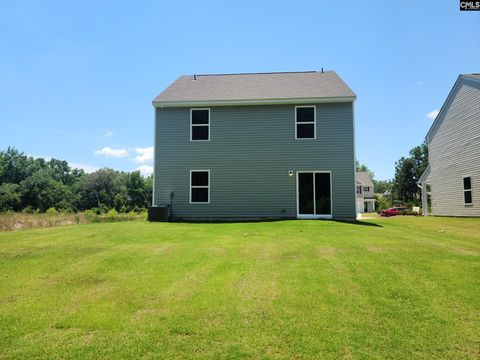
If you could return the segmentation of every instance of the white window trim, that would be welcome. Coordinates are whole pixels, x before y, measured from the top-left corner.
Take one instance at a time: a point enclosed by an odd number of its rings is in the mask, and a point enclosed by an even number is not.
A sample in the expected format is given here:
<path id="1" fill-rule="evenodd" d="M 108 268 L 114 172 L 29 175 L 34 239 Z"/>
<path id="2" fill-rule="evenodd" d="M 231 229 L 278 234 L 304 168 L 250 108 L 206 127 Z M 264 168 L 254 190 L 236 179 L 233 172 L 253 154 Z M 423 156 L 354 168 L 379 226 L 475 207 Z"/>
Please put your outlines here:
<path id="1" fill-rule="evenodd" d="M 472 179 L 471 175 L 467 175 L 462 177 L 462 183 L 463 195 L 463 199 L 464 205 L 473 205 L 473 188 Z M 465 192 L 468 192 L 466 191 L 470 191 L 471 195 L 471 201 L 470 203 L 466 203 L 465 200 Z M 466 178 L 470 178 L 470 189 L 465 189 L 464 184 L 464 179 Z"/>
<path id="2" fill-rule="evenodd" d="M 296 172 L 296 192 L 297 214 L 297 219 L 333 219 L 333 188 L 332 171 L 325 171 L 305 170 L 301 170 Z M 299 214 L 299 174 L 301 173 L 328 173 L 330 176 L 330 199 L 331 203 L 330 204 L 330 214 Z M 314 182 L 314 194 L 313 192 L 314 200 L 314 212 L 316 212 L 316 207 L 315 186 Z M 315 182 L 315 177 L 314 180 Z"/>
<path id="3" fill-rule="evenodd" d="M 190 111 L 190 141 L 197 142 L 203 142 L 210 141 L 210 128 L 211 118 L 210 120 L 211 113 L 210 108 L 191 108 Z M 192 114 L 194 110 L 208 110 L 208 123 L 206 124 L 193 124 L 192 121 Z M 192 137 L 193 134 L 192 129 L 195 126 L 208 126 L 208 139 L 206 140 L 194 140 Z"/>
<path id="4" fill-rule="evenodd" d="M 190 170 L 189 181 L 189 203 L 192 204 L 210 204 L 210 170 Z M 192 173 L 194 172 L 207 172 L 208 174 L 208 185 L 206 186 L 193 186 L 192 188 Z M 192 189 L 195 188 L 207 188 L 208 190 L 208 201 L 206 202 L 192 202 Z"/>
<path id="5" fill-rule="evenodd" d="M 295 106 L 295 139 L 298 140 L 315 140 L 316 138 L 316 105 L 303 105 L 301 106 Z M 314 126 L 314 137 L 312 138 L 298 138 L 297 135 L 297 125 L 304 124 L 312 124 L 312 122 L 297 122 L 297 108 L 313 108 L 314 110 L 314 118 L 313 122 Z"/>

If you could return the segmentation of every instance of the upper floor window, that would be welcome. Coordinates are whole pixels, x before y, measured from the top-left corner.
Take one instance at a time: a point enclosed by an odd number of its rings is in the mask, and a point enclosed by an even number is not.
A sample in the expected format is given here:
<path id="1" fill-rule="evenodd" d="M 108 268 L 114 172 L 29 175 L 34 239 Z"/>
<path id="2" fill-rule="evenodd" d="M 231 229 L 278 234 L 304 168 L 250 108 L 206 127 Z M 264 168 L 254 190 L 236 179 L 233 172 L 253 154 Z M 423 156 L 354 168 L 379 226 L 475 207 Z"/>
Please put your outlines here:
<path id="1" fill-rule="evenodd" d="M 471 177 L 469 176 L 463 178 L 464 199 L 464 203 L 465 205 L 469 205 L 472 204 L 472 190 Z"/>
<path id="2" fill-rule="evenodd" d="M 191 109 L 190 117 L 191 119 L 191 141 L 209 141 L 210 133 L 210 109 Z"/>
<path id="3" fill-rule="evenodd" d="M 362 186 L 357 186 L 356 189 L 357 194 L 362 194 Z"/>
<path id="4" fill-rule="evenodd" d="M 364 187 L 364 191 L 367 192 L 371 191 L 370 190 L 369 187 Z"/>
<path id="5" fill-rule="evenodd" d="M 316 139 L 316 106 L 295 106 L 295 139 Z"/>

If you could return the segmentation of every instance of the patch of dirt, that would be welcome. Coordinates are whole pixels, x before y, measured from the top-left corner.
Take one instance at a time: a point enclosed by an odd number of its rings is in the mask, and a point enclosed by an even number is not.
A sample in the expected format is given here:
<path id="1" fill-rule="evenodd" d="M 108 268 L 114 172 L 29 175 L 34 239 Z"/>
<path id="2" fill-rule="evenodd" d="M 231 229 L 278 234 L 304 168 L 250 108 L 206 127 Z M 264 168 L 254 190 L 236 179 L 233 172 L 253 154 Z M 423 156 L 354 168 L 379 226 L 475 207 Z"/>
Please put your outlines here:
<path id="1" fill-rule="evenodd" d="M 448 247 L 449 251 L 456 254 L 462 255 L 479 256 L 480 254 L 479 252 L 472 250 L 461 248 Z"/>
<path id="2" fill-rule="evenodd" d="M 368 251 L 374 253 L 385 253 L 387 252 L 385 248 L 373 246 L 371 246 L 367 248 Z"/>
<path id="3" fill-rule="evenodd" d="M 319 247 L 318 249 L 318 253 L 320 256 L 333 255 L 337 253 L 337 249 L 333 247 Z"/>
<path id="4" fill-rule="evenodd" d="M 224 254 L 228 251 L 224 248 L 220 247 L 206 247 L 204 250 L 206 251 L 204 252 L 216 254 L 221 255 L 219 254 Z"/>

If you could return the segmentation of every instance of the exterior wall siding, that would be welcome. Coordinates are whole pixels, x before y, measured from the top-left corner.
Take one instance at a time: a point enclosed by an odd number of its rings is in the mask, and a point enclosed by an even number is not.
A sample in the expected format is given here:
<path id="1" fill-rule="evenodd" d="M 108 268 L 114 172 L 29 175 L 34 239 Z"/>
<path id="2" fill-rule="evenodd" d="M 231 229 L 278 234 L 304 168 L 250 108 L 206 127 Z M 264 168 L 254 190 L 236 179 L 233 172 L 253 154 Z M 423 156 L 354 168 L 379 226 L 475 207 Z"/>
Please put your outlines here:
<path id="1" fill-rule="evenodd" d="M 432 215 L 453 216 L 480 216 L 480 82 L 463 78 L 455 88 L 446 103 L 428 137 L 429 147 L 429 159 L 431 172 L 428 180 L 431 186 L 432 206 Z M 473 205 L 464 205 L 463 176 L 471 176 L 472 186 Z"/>
<path id="2" fill-rule="evenodd" d="M 173 218 L 191 219 L 200 218 L 289 218 L 297 216 L 296 176 L 288 176 L 288 171 L 332 171 L 332 188 L 333 216 L 337 218 L 355 218 L 355 188 L 353 122 L 353 103 L 334 103 L 330 104 L 316 104 L 316 140 L 295 140 L 295 105 L 224 107 L 210 107 L 210 141 L 190 142 L 190 108 L 156 108 L 155 180 L 154 205 L 170 204 L 170 193 L 174 192 L 172 211 Z M 210 204 L 189 204 L 189 172 L 196 170 L 210 170 Z"/>

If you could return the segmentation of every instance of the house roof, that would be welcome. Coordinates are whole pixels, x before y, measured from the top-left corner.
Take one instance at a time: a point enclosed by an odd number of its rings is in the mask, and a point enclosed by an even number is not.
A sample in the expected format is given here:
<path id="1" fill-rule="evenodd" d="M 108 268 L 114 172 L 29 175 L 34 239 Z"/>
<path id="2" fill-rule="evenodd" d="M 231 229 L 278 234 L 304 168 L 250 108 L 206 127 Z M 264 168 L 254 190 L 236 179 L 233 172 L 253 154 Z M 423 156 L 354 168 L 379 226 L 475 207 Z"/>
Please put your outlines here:
<path id="1" fill-rule="evenodd" d="M 306 101 L 311 102 L 315 100 L 322 101 L 354 101 L 356 95 L 334 71 L 328 71 L 322 72 L 311 71 L 307 72 L 283 72 L 261 73 L 221 74 L 181 76 L 152 101 L 155 106 L 185 106 L 185 104 L 209 104 L 216 105 L 245 104 L 292 103 Z"/>
<path id="2" fill-rule="evenodd" d="M 462 76 L 475 79 L 480 80 L 480 73 L 475 73 L 471 74 L 463 74 Z"/>
<path id="3" fill-rule="evenodd" d="M 439 122 L 439 120 L 442 116 L 446 109 L 446 105 L 449 101 L 458 85 L 459 84 L 465 79 L 468 80 L 466 81 L 471 80 L 480 82 L 480 74 L 478 73 L 474 73 L 470 74 L 460 74 L 457 79 L 455 83 L 451 89 L 445 101 L 440 109 L 440 110 L 433 122 L 428 132 L 427 133 L 426 138 L 428 139 L 432 130 L 436 127 Z"/>
<path id="4" fill-rule="evenodd" d="M 356 172 L 356 177 L 357 181 L 361 182 L 364 186 L 368 186 L 373 187 L 374 185 L 370 177 L 367 172 Z"/>

